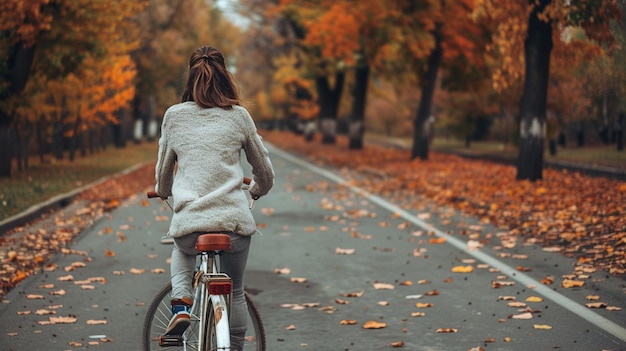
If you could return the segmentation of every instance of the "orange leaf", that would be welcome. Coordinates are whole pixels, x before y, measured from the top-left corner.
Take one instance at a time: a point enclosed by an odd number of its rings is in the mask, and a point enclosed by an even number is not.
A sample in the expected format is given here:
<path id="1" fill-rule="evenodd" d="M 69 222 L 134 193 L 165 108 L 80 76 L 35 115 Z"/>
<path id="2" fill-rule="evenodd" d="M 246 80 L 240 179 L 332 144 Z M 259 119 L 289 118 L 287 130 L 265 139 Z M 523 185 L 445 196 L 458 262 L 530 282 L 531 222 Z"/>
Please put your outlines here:
<path id="1" fill-rule="evenodd" d="M 379 322 L 371 320 L 371 321 L 366 322 L 363 326 L 364 329 L 377 329 L 386 328 L 386 326 L 387 326 L 385 322 Z"/>

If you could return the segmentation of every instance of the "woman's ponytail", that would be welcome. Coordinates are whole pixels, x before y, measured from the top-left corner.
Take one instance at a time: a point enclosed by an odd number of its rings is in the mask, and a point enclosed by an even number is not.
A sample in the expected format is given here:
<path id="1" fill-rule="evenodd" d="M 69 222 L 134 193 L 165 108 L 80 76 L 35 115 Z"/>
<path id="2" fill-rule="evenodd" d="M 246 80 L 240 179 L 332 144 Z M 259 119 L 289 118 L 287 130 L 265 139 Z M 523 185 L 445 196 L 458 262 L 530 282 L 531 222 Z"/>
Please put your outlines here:
<path id="1" fill-rule="evenodd" d="M 189 74 L 186 87 L 182 97 L 182 102 L 193 101 L 201 107 L 205 108 L 218 107 L 226 109 L 231 109 L 233 105 L 240 105 L 239 93 L 233 77 L 226 67 L 224 57 L 216 48 L 206 46 L 195 50 L 190 57 L 189 68 Z"/>

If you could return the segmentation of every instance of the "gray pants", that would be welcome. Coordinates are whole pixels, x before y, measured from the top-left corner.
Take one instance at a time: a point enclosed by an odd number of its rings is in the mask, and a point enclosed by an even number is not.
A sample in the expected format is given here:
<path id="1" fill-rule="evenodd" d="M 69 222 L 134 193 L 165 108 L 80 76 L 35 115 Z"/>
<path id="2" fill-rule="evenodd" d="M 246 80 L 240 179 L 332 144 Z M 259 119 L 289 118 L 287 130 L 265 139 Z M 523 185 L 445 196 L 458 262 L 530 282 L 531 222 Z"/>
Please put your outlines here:
<path id="1" fill-rule="evenodd" d="M 243 340 L 247 327 L 247 318 L 248 312 L 244 294 L 244 276 L 251 239 L 251 237 L 231 234 L 232 249 L 222 253 L 220 257 L 220 270 L 232 277 L 233 289 L 232 309 L 230 318 L 231 340 L 231 350 L 243 350 Z M 196 265 L 196 258 L 195 241 L 199 234 L 194 234 L 174 239 L 174 246 L 171 258 L 171 270 L 172 298 L 188 297 L 193 299 L 192 278 Z"/>

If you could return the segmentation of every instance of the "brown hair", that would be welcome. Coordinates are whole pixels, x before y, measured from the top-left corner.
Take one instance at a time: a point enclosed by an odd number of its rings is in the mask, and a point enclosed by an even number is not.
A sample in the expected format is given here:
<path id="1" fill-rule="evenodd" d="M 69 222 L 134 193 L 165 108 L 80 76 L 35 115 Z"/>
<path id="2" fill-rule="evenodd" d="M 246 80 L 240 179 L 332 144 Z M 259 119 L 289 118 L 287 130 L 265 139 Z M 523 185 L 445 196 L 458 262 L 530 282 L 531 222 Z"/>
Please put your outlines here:
<path id="1" fill-rule="evenodd" d="M 221 52 L 213 47 L 205 46 L 195 50 L 191 55 L 189 63 L 189 73 L 187 82 L 182 97 L 182 102 L 193 101 L 202 108 L 219 107 L 225 109 L 232 109 L 233 105 L 240 105 L 240 101 L 238 89 L 233 76 L 227 69 L 225 64 L 225 60 Z"/>

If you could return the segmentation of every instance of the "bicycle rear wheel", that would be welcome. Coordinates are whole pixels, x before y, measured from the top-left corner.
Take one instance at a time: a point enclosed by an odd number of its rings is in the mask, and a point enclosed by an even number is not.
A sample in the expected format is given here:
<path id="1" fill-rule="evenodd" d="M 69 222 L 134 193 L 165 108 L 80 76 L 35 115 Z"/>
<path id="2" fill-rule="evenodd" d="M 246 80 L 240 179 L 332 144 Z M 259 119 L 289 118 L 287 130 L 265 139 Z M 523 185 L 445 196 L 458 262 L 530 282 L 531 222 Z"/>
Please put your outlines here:
<path id="1" fill-rule="evenodd" d="M 200 351 L 198 348 L 198 319 L 192 316 L 191 324 L 186 331 L 182 341 L 182 345 L 166 347 L 159 346 L 159 337 L 163 335 L 171 317 L 171 283 L 167 283 L 155 296 L 148 308 L 144 322 L 142 340 L 144 351 L 176 351 L 180 350 L 191 351 Z M 258 309 L 247 292 L 245 294 L 249 312 L 248 317 L 248 330 L 246 334 L 244 349 L 246 351 L 265 351 L 266 344 L 265 333 Z"/>

